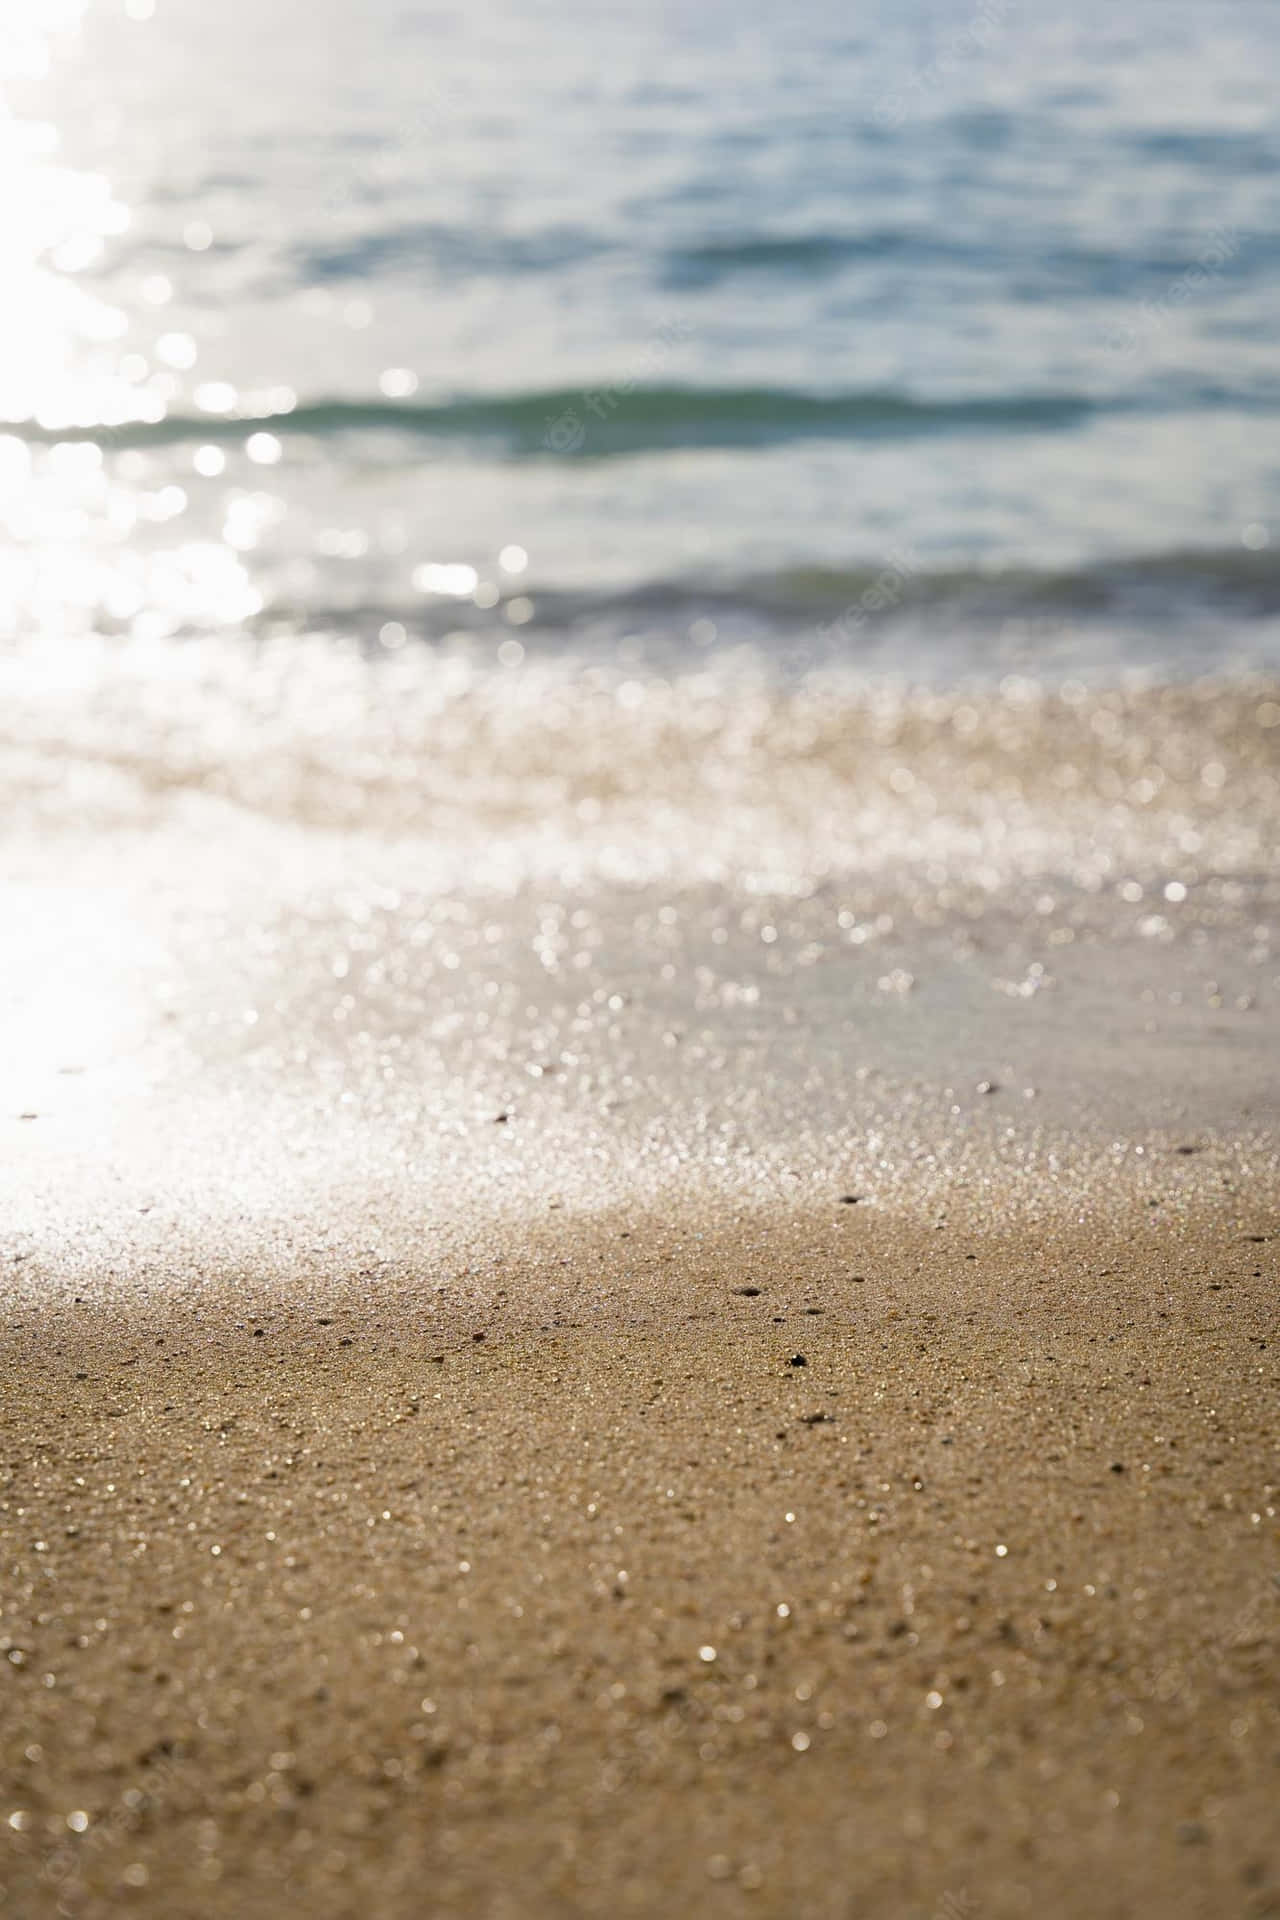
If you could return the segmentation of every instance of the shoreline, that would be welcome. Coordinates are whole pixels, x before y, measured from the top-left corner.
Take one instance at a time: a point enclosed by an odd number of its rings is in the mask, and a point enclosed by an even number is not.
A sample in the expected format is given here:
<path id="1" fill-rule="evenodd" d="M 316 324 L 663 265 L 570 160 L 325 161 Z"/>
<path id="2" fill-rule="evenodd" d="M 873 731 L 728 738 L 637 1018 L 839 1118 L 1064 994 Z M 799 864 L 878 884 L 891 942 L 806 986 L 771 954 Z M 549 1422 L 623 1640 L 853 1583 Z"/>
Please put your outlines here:
<path id="1" fill-rule="evenodd" d="M 949 38 L 937 5 L 875 14 L 366 5 L 328 10 L 32 0 L 0 44 L 8 202 L 0 459 L 0 1920 L 1280 1920 L 1280 516 L 1275 477 L 1274 9 L 1038 11 L 989 0 Z"/>
<path id="2" fill-rule="evenodd" d="M 1280 1227 L 1275 833 L 1280 706 L 1263 687 L 806 706 L 715 689 L 527 706 L 516 680 L 438 689 L 355 673 L 353 708 L 300 672 L 287 710 L 231 672 L 226 713 L 199 683 L 135 728 L 127 674 L 103 707 L 75 688 L 8 766 L 5 1064 L 10 1103 L 0 1122 L 4 1729 L 0 1880 L 17 1920 L 290 1920 L 725 1914 L 812 1920 L 1114 1920 L 1280 1914 L 1276 1290 Z M 237 739 L 240 772 L 203 756 Z"/>

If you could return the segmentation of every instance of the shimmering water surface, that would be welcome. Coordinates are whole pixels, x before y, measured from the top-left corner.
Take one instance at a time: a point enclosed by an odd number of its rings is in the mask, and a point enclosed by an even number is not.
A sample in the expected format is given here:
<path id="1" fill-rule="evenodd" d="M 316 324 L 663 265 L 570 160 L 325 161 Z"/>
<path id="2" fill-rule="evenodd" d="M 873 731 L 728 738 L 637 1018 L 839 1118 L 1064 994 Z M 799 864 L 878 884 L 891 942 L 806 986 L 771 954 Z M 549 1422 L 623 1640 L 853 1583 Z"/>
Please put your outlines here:
<path id="1" fill-rule="evenodd" d="M 474 627 L 530 650 L 573 641 L 704 650 L 717 635 L 878 668 L 959 669 L 1276 660 L 1276 566 L 1280 144 L 1273 107 L 1280 21 L 1256 0 L 1049 8 L 999 0 L 744 10 L 739 4 L 521 7 L 300 0 L 10 0 L 4 44 L 0 496 L 5 532 L 0 619 L 14 633 L 95 628 L 152 635 L 269 624 L 400 638 Z"/>
<path id="2" fill-rule="evenodd" d="M 154 1239 L 213 1219 L 224 1244 L 303 1217 L 403 1239 L 478 1191 L 487 1206 L 600 1202 L 699 1176 L 763 1198 L 848 1188 L 930 1206 L 1002 1168 L 1030 1193 L 1095 1204 L 1102 1169 L 1156 1155 L 1168 1207 L 1275 1170 L 1280 804 L 1279 361 L 1278 14 L 1262 4 L 887 5 L 432 7 L 405 0 L 12 0 L 5 14 L 0 216 L 0 769 L 6 884 L 6 1217 L 19 1242 L 143 1260 Z"/>

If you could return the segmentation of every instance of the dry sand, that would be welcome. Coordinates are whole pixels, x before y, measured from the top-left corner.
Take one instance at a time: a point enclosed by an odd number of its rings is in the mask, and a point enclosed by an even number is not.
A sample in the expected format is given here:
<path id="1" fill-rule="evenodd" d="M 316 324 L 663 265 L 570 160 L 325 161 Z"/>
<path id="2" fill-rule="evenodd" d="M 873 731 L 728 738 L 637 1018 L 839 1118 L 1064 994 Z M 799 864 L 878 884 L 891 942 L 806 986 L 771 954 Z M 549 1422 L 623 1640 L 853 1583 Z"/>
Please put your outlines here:
<path id="1" fill-rule="evenodd" d="M 561 1220 L 480 1269 L 317 1278 L 291 1294 L 240 1273 L 124 1308 L 105 1295 L 30 1297 L 4 1338 L 6 1912 L 21 1920 L 126 1912 L 157 1916 L 717 1914 L 852 1916 L 1259 1915 L 1280 1912 L 1280 1728 L 1274 1212 L 1259 1193 L 1158 1223 L 1138 1186 L 1112 1197 L 1105 1226 L 1050 1221 L 1003 1239 L 960 1215 L 933 1229 L 838 1201 L 803 1212 Z"/>

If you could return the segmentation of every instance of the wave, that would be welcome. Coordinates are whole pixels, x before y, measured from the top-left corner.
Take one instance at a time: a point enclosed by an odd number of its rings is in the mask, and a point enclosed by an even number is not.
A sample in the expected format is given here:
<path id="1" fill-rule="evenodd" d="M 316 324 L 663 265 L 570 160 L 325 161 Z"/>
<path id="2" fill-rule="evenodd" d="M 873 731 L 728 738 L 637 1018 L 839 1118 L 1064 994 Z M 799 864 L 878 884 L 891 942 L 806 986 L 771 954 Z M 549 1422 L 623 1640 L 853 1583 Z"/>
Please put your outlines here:
<path id="1" fill-rule="evenodd" d="M 879 558 L 837 569 L 794 568 L 761 575 L 653 579 L 614 589 L 520 585 L 520 598 L 532 592 L 533 610 L 521 630 L 525 643 L 554 651 L 560 645 L 607 653 L 615 641 L 646 635 L 660 651 L 702 631 L 722 645 L 759 643 L 781 662 L 794 650 L 854 662 L 887 646 L 917 653 L 921 636 L 945 643 L 959 660 L 978 665 L 992 643 L 1017 637 L 1048 652 L 1067 642 L 1086 652 L 1085 635 L 1095 632 L 1103 659 L 1114 658 L 1114 637 L 1121 629 L 1147 635 L 1168 658 L 1204 661 L 1205 634 L 1237 629 L 1280 617 L 1280 553 L 1242 550 L 1177 550 L 1095 561 L 1060 569 L 931 566 L 910 551 L 891 549 Z M 296 630 L 376 634 L 387 619 L 396 619 L 413 635 L 428 642 L 463 630 L 508 632 L 502 603 L 485 610 L 447 596 L 436 600 L 416 595 L 411 603 L 274 605 L 262 624 Z M 1276 651 L 1271 633 L 1259 637 L 1269 659 Z"/>
<path id="2" fill-rule="evenodd" d="M 1081 394 L 1047 393 L 931 400 L 887 389 L 823 393 L 768 387 L 645 386 L 602 378 L 598 385 L 414 403 L 359 399 L 320 399 L 287 411 L 166 416 L 160 419 L 50 425 L 29 419 L 0 422 L 0 431 L 36 444 L 87 440 L 117 449 L 238 438 L 259 429 L 329 438 L 352 433 L 386 432 L 419 438 L 481 444 L 514 458 L 598 458 L 666 450 L 773 446 L 800 439 L 879 439 L 963 432 L 1024 433 L 1071 428 L 1110 406 Z"/>
<path id="3" fill-rule="evenodd" d="M 504 275 L 557 272 L 612 250 L 609 239 L 572 226 L 552 226 L 527 234 L 492 231 L 472 225 L 453 225 L 436 222 L 411 222 L 359 234 L 340 242 L 298 250 L 292 264 L 298 283 L 305 285 L 343 281 L 363 281 L 378 274 L 421 273 L 425 267 L 435 276 Z"/>
<path id="4" fill-rule="evenodd" d="M 1048 612 L 1076 618 L 1173 615 L 1212 608 L 1234 618 L 1265 618 L 1280 613 L 1280 552 L 1242 549 L 1174 549 L 1150 554 L 1099 559 L 1070 568 L 928 568 L 907 552 L 889 553 L 880 564 L 843 570 L 804 569 L 785 571 L 754 586 L 756 599 L 792 609 L 811 608 L 830 617 L 860 606 L 866 595 L 883 594 L 891 607 L 931 608 L 944 604 L 975 621 Z"/>
<path id="5" fill-rule="evenodd" d="M 768 386 L 641 385 L 632 380 L 600 380 L 598 384 L 491 395 L 464 395 L 421 402 L 358 398 L 316 399 L 286 410 L 166 415 L 162 418 L 49 424 L 31 419 L 0 420 L 0 432 L 32 444 L 82 441 L 119 449 L 242 438 L 257 430 L 327 439 L 372 433 L 446 442 L 511 459 L 600 459 L 663 451 L 773 447 L 800 440 L 887 440 L 957 434 L 1026 434 L 1070 430 L 1098 417 L 1223 409 L 1273 412 L 1280 404 L 1280 391 L 1202 385 L 1173 394 L 1165 387 L 1110 397 L 1065 391 L 930 399 L 887 388 L 824 393 Z"/>
<path id="6" fill-rule="evenodd" d="M 659 258 L 661 283 L 674 289 L 702 289 L 739 275 L 780 275 L 787 278 L 822 277 L 860 266 L 890 266 L 904 274 L 978 274 L 998 278 L 1007 295 L 1022 289 L 1038 294 L 1052 286 L 1056 297 L 1090 303 L 1158 296 L 1197 268 L 1229 274 L 1234 287 L 1273 275 L 1280 252 L 1272 236 L 1219 227 L 1189 247 L 1167 236 L 1148 238 L 1145 249 L 1079 245 L 1062 232 L 1026 236 L 1015 230 L 972 238 L 927 226 L 888 225 L 851 231 L 819 229 L 787 233 L 752 232 L 715 237 L 667 249 Z"/>

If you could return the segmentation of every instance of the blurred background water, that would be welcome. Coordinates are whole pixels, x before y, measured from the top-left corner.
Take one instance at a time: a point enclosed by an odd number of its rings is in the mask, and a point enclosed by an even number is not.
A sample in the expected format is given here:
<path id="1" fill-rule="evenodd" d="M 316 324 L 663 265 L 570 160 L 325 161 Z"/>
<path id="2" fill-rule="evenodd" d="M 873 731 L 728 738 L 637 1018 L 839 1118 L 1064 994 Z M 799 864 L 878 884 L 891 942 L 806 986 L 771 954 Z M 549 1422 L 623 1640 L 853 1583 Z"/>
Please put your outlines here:
<path id="1" fill-rule="evenodd" d="M 1280 15 L 1263 0 L 1085 0 L 1068 11 L 1020 0 L 802 0 L 787 9 L 639 0 L 627 7 L 365 0 L 8 0 L 3 47 L 0 364 L 0 628 L 21 641 L 121 634 L 150 645 L 202 633 L 342 634 L 391 653 L 470 632 L 472 654 L 507 666 L 567 647 L 643 665 L 746 642 L 785 670 L 818 662 L 935 681 L 998 674 L 1110 676 L 1137 665 L 1169 674 L 1280 663 L 1280 371 L 1273 340 L 1280 280 Z"/>
<path id="2" fill-rule="evenodd" d="M 369 1246 L 394 1214 L 408 1235 L 482 1188 L 487 1208 L 627 1195 L 699 1169 L 744 1194 L 887 1189 L 928 1197 L 1006 1157 L 1037 1196 L 1080 1160 L 1047 1144 L 1084 1122 L 1102 1153 L 1149 1129 L 1273 1128 L 1280 1005 L 1280 365 L 1273 340 L 1280 278 L 1280 13 L 1265 1 L 795 0 L 795 5 L 377 0 L 0 0 L 0 740 L 5 1218 L 71 1261 L 176 1216 L 258 1244 L 264 1220 L 328 1219 Z"/>

